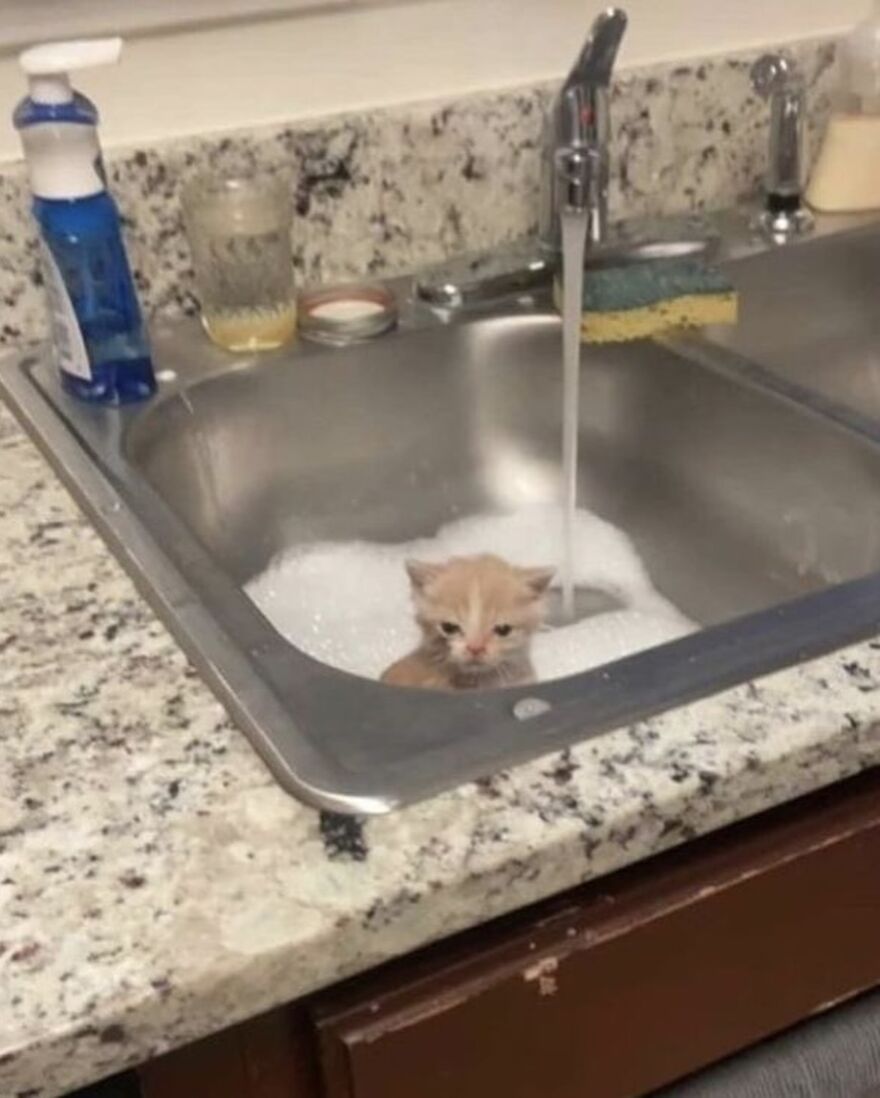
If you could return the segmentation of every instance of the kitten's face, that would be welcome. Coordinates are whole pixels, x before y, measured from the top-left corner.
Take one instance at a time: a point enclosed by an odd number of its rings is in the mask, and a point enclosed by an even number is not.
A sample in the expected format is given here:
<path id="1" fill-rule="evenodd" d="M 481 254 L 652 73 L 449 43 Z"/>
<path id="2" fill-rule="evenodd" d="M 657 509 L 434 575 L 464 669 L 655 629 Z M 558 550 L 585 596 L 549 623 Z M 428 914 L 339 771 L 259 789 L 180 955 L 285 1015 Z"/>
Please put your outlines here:
<path id="1" fill-rule="evenodd" d="M 441 565 L 411 561 L 406 564 L 412 586 L 417 619 L 430 649 L 443 661 L 470 675 L 494 672 L 527 650 L 530 637 L 543 621 L 543 597 L 554 573 L 554 569 L 514 567 L 498 557 L 488 555 L 453 559 Z"/>

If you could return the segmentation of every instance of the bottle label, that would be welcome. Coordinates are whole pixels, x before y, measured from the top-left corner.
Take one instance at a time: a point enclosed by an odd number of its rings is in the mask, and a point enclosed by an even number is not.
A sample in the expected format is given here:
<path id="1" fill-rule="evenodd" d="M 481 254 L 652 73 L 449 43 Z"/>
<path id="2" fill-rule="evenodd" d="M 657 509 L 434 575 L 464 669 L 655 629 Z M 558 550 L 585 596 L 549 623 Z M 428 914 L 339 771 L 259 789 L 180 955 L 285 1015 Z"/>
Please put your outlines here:
<path id="1" fill-rule="evenodd" d="M 80 326 L 63 278 L 49 247 L 41 239 L 40 246 L 45 285 L 49 309 L 51 331 L 56 355 L 57 364 L 62 371 L 86 381 L 92 381 L 91 366 Z"/>

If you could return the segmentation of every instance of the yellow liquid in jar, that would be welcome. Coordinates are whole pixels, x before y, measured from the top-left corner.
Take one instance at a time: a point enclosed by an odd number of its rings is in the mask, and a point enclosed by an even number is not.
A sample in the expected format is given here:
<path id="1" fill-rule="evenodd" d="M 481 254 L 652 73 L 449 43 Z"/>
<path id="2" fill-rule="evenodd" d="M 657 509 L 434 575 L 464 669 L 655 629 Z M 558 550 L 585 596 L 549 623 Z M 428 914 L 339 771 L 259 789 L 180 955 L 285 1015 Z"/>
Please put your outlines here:
<path id="1" fill-rule="evenodd" d="M 296 329 L 296 307 L 292 304 L 277 309 L 206 312 L 202 314 L 202 323 L 211 340 L 225 349 L 238 352 L 270 350 L 283 346 L 292 338 Z"/>

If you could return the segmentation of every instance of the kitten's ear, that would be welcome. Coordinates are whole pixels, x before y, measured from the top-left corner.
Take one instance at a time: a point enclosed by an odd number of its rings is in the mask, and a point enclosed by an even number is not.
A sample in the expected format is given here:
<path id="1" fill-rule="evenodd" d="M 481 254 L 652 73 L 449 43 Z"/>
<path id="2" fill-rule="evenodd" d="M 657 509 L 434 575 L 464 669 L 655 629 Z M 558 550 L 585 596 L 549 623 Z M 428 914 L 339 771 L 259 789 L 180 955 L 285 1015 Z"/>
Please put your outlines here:
<path id="1" fill-rule="evenodd" d="M 530 568 L 521 568 L 520 573 L 527 586 L 536 598 L 542 596 L 547 590 L 555 574 L 556 569 L 552 567 L 534 567 Z"/>
<path id="2" fill-rule="evenodd" d="M 437 577 L 442 569 L 442 565 L 434 563 L 409 559 L 404 563 L 413 589 L 417 591 L 423 591 L 426 586 Z"/>

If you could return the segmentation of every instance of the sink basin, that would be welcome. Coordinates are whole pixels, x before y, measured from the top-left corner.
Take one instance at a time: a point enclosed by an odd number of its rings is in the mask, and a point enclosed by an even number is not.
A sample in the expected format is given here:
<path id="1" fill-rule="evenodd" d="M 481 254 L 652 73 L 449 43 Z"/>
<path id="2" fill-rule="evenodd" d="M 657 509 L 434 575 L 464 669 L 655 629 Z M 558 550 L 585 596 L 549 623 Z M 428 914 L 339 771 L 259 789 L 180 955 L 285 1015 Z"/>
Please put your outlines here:
<path id="1" fill-rule="evenodd" d="M 670 347 L 651 343 L 587 351 L 583 370 L 579 502 L 628 533 L 659 592 L 703 629 L 580 675 L 511 690 L 446 694 L 403 690 L 341 672 L 311 658 L 283 639 L 242 590 L 280 551 L 334 538 L 396 543 L 432 534 L 453 518 L 557 501 L 561 393 L 559 320 L 546 311 L 511 307 L 507 313 L 445 323 L 418 314 L 405 329 L 369 344 L 337 349 L 302 344 L 261 358 L 233 358 L 209 346 L 192 322 L 161 329 L 154 340 L 163 389 L 156 402 L 114 413 L 78 404 L 62 393 L 47 362 L 31 357 L 0 369 L 5 396 L 282 783 L 323 809 L 377 813 L 710 693 L 875 632 L 880 622 L 880 446 L 790 397 L 765 390 L 729 362 L 711 368 Z"/>
<path id="2" fill-rule="evenodd" d="M 766 251 L 736 262 L 731 270 L 741 297 L 741 322 L 734 328 L 712 330 L 709 342 L 734 353 L 769 372 L 792 393 L 804 388 L 830 412 L 835 413 L 874 437 L 880 439 L 880 226 L 875 225 L 853 231 L 809 239 L 795 245 Z"/>

